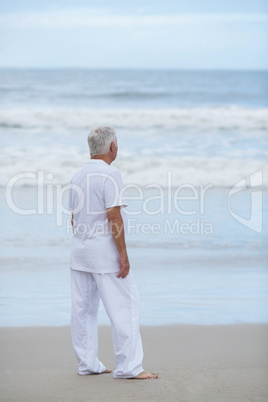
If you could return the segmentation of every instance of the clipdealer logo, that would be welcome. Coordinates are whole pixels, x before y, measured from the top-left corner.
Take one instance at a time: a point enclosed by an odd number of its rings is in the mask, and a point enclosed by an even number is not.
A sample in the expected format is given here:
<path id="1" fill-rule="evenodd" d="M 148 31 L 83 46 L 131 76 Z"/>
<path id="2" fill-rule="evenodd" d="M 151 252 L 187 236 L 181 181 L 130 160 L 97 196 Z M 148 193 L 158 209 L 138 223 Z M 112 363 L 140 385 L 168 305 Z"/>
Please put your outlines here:
<path id="1" fill-rule="evenodd" d="M 233 187 L 229 190 L 228 195 L 228 210 L 232 217 L 241 224 L 246 227 L 256 232 L 261 232 L 263 228 L 263 193 L 262 189 L 263 181 L 263 174 L 262 169 L 253 173 L 249 177 L 249 186 L 248 186 L 245 178 L 235 183 Z M 250 202 L 250 218 L 248 219 L 234 212 L 231 207 L 230 202 L 231 198 L 236 194 L 240 192 L 248 189 L 248 187 L 251 191 Z"/>

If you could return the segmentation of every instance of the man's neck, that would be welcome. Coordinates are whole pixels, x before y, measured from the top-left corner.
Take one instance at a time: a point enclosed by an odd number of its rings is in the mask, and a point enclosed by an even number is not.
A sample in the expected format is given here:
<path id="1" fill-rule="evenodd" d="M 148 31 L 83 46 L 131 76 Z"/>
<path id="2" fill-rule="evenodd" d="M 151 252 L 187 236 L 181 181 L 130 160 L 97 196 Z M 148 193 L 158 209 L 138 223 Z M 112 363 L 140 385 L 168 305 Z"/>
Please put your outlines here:
<path id="1" fill-rule="evenodd" d="M 95 159 L 102 160 L 108 164 L 110 165 L 112 162 L 111 158 L 107 155 L 97 155 L 93 157 L 90 158 L 93 160 L 97 160 Z"/>

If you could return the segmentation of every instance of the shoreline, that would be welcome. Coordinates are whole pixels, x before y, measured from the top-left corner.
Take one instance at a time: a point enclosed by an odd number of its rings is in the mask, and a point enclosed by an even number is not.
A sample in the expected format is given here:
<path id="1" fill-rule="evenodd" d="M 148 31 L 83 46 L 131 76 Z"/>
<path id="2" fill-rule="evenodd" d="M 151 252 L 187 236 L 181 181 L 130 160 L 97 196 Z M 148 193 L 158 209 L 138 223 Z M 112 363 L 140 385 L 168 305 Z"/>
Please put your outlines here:
<path id="1" fill-rule="evenodd" d="M 268 345 L 268 324 L 204 325 L 188 325 L 180 324 L 164 326 L 142 326 L 141 331 L 144 350 L 143 368 L 159 374 L 159 380 L 134 381 L 113 379 L 112 374 L 98 375 L 81 377 L 77 375 L 77 363 L 73 352 L 69 326 L 57 327 L 0 327 L 1 359 L 0 363 L 1 377 L 0 401 L 57 401 L 169 401 L 246 401 L 265 402 L 268 398 L 268 357 L 266 352 Z M 110 326 L 99 326 L 99 359 L 110 369 L 114 370 L 114 359 L 111 330 Z"/>

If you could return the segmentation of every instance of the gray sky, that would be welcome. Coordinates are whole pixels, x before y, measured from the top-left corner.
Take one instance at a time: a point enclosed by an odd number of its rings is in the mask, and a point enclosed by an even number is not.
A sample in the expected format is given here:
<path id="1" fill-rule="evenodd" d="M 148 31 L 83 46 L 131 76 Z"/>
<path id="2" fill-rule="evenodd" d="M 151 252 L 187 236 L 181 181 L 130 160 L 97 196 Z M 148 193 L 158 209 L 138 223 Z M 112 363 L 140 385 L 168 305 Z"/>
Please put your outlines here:
<path id="1" fill-rule="evenodd" d="M 128 2 L 120 0 L 108 1 L 60 0 L 43 2 L 30 0 L 2 0 L 0 7 L 0 67 L 34 67 L 133 68 L 225 69 L 268 69 L 268 9 L 266 1 L 230 0 L 222 1 L 196 0 L 178 1 L 159 1 L 155 0 Z"/>

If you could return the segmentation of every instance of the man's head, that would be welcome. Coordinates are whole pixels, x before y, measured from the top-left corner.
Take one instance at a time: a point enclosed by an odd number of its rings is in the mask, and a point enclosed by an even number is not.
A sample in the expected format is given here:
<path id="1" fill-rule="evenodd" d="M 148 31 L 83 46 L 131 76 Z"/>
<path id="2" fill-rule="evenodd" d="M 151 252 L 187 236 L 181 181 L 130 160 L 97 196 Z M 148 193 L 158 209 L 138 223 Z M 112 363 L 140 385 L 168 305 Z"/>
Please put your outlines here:
<path id="1" fill-rule="evenodd" d="M 117 145 L 117 139 L 115 131 L 112 127 L 98 126 L 91 130 L 88 136 L 88 143 L 90 151 L 91 158 L 99 157 L 104 158 L 110 160 L 110 163 L 116 159 L 118 146 Z"/>

